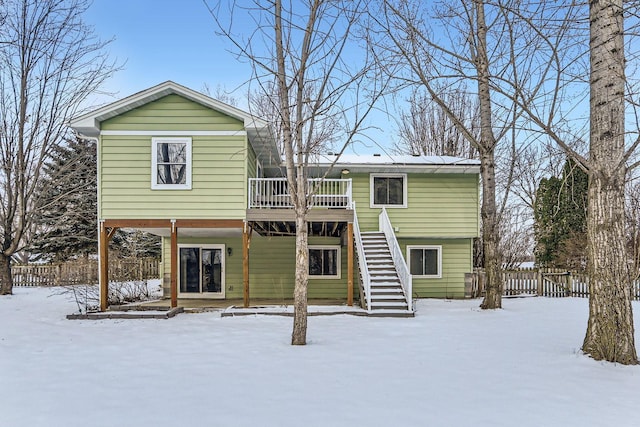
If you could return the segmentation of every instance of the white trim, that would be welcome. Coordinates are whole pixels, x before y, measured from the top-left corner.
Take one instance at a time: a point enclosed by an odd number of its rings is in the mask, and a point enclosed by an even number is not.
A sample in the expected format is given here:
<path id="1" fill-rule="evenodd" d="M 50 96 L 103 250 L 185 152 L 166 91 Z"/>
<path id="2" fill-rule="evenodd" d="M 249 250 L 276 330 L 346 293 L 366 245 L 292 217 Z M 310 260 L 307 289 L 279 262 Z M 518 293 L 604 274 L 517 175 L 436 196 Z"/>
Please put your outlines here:
<path id="1" fill-rule="evenodd" d="M 228 131 L 196 131 L 192 130 L 186 131 L 164 130 L 150 131 L 142 130 L 138 131 L 134 130 L 104 130 L 100 132 L 100 136 L 246 136 L 247 134 L 246 130 Z"/>
<path id="2" fill-rule="evenodd" d="M 311 275 L 309 272 L 308 279 L 341 279 L 341 245 L 308 245 L 308 250 L 314 249 L 329 250 L 336 250 L 337 255 L 336 256 L 336 275 L 330 275 L 332 276 L 324 275 Z"/>
<path id="3" fill-rule="evenodd" d="M 379 208 L 383 207 L 388 208 L 408 208 L 408 178 L 406 173 L 370 173 L 370 208 Z M 403 178 L 403 204 L 374 204 L 374 182 L 375 178 Z"/>
<path id="4" fill-rule="evenodd" d="M 256 158 L 256 178 L 263 178 L 264 176 L 264 171 L 263 166 L 259 159 Z"/>
<path id="5" fill-rule="evenodd" d="M 411 258 L 410 253 L 412 249 L 422 250 L 426 249 L 433 250 L 437 250 L 437 261 L 438 275 L 418 275 L 412 274 L 412 278 L 427 278 L 438 279 L 442 278 L 442 245 L 406 245 L 406 255 L 407 265 L 409 269 L 409 272 L 411 272 Z"/>
<path id="6" fill-rule="evenodd" d="M 151 143 L 151 190 L 191 190 L 192 186 L 192 139 L 184 137 L 153 137 Z M 157 156 L 157 146 L 162 143 L 173 143 L 186 144 L 186 184 L 159 184 L 157 180 L 158 179 Z"/>
<path id="7" fill-rule="evenodd" d="M 100 130 L 100 124 L 106 120 L 122 114 L 168 95 L 175 94 L 242 121 L 245 128 L 261 129 L 270 126 L 267 122 L 239 109 L 171 81 L 167 81 L 122 99 L 80 116 L 72 119 L 70 124 L 72 128 L 82 134 L 96 136 Z"/>
<path id="8" fill-rule="evenodd" d="M 189 298 L 202 299 L 206 298 L 215 299 L 225 299 L 226 283 L 225 279 L 226 273 L 226 246 L 223 244 L 193 244 L 185 243 L 183 244 L 178 244 L 178 252 L 177 256 L 178 260 L 177 266 L 178 270 L 176 273 L 177 277 L 177 285 L 178 297 L 187 299 Z M 180 252 L 180 248 L 199 248 L 200 250 L 205 249 L 221 249 L 221 292 L 219 293 L 210 292 L 186 293 L 180 292 L 180 267 L 181 263 Z M 200 264 L 202 264 L 202 260 L 200 258 Z M 200 278 L 202 278 L 202 274 L 200 274 Z M 200 287 L 203 285 L 200 282 Z"/>

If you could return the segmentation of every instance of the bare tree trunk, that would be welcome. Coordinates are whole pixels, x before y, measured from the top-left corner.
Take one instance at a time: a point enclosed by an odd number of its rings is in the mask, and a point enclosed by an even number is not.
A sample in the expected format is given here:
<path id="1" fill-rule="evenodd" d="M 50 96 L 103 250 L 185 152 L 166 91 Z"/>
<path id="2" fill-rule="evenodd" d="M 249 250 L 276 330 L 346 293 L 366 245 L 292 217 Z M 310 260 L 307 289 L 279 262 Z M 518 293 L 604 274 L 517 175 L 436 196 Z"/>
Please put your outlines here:
<path id="1" fill-rule="evenodd" d="M 481 142 L 480 147 L 481 173 L 483 185 L 483 197 L 481 211 L 481 215 L 483 223 L 483 247 L 486 276 L 486 293 L 480 308 L 487 309 L 496 309 L 501 308 L 502 287 L 500 278 L 501 260 L 499 249 L 499 241 L 498 218 L 496 204 L 495 157 L 495 148 L 497 144 L 493 131 L 493 118 L 491 105 L 490 76 L 487 46 L 487 26 L 486 26 L 483 0 L 474 0 L 474 8 L 476 13 L 477 37 L 477 50 L 474 61 L 478 77 L 478 90 L 480 121 L 480 134 Z"/>
<path id="2" fill-rule="evenodd" d="M 307 302 L 308 268 L 309 263 L 308 254 L 308 229 L 305 209 L 301 212 L 296 208 L 296 259 L 295 276 L 294 299 L 294 318 L 291 345 L 306 345 L 307 319 Z"/>
<path id="3" fill-rule="evenodd" d="M 12 294 L 13 281 L 11 274 L 11 260 L 10 256 L 0 253 L 0 295 L 8 295 Z"/>
<path id="4" fill-rule="evenodd" d="M 637 357 L 634 341 L 634 328 L 631 301 L 631 272 L 628 267 L 625 244 L 624 221 L 624 171 L 607 170 L 592 172 L 589 187 L 588 225 L 587 230 L 588 238 L 589 310 L 589 319 L 582 350 L 597 360 L 604 360 L 626 364 L 637 364 Z"/>
<path id="5" fill-rule="evenodd" d="M 482 231 L 483 243 L 484 267 L 486 275 L 485 290 L 486 290 L 484 298 L 481 304 L 481 309 L 496 309 L 501 308 L 502 287 L 501 272 L 501 258 L 499 250 L 497 212 L 495 194 L 495 163 L 493 151 L 486 151 L 481 154 L 481 172 L 483 187 L 481 214 L 483 227 Z"/>
<path id="6" fill-rule="evenodd" d="M 591 67 L 590 86 L 591 90 L 590 109 L 591 126 L 590 133 L 589 199 L 587 220 L 589 291 L 589 320 L 582 350 L 595 359 L 628 364 L 638 364 L 634 340 L 634 331 L 630 284 L 632 275 L 629 269 L 625 240 L 624 188 L 626 172 L 624 162 L 625 132 L 625 61 L 623 39 L 623 0 L 592 0 L 590 4 L 590 57 Z"/>

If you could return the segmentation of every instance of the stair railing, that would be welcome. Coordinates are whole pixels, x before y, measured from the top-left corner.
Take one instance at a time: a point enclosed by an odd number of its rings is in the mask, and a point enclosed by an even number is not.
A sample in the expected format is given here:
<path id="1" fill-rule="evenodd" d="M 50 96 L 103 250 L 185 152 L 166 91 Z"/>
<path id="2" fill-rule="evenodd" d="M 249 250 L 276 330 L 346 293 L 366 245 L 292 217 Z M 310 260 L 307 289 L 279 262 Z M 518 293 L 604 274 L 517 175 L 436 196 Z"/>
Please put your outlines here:
<path id="1" fill-rule="evenodd" d="M 409 311 L 413 309 L 412 302 L 412 278 L 409 269 L 402 254 L 400 246 L 397 241 L 394 230 L 387 213 L 386 209 L 382 206 L 382 210 L 379 216 L 379 228 L 385 235 L 391 253 L 392 259 L 404 292 Z"/>
<path id="2" fill-rule="evenodd" d="M 365 309 L 369 312 L 371 312 L 371 283 L 366 261 L 361 233 L 357 217 L 356 208 L 356 202 L 352 200 L 353 218 L 353 229 L 358 259 L 358 265 L 361 275 L 361 279 L 362 281 L 361 286 L 363 286 L 365 291 Z"/>

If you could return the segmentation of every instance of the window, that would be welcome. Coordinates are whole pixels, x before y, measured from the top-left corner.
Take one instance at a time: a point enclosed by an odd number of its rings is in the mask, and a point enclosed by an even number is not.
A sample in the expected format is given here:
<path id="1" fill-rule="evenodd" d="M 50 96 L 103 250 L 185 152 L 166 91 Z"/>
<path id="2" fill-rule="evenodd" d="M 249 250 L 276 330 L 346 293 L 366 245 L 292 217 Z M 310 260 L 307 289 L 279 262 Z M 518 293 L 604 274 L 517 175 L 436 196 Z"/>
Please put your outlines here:
<path id="1" fill-rule="evenodd" d="M 441 266 L 442 262 L 441 258 L 442 248 L 441 246 L 407 246 L 407 253 L 409 264 L 409 269 L 411 274 L 418 277 L 433 278 L 441 278 Z"/>
<path id="2" fill-rule="evenodd" d="M 407 207 L 407 178 L 406 174 L 372 174 L 370 177 L 370 193 L 371 207 Z"/>
<path id="3" fill-rule="evenodd" d="M 224 294 L 224 245 L 179 245 L 179 269 L 178 274 L 179 288 L 179 292 L 182 297 L 207 295 L 211 296 Z"/>
<path id="4" fill-rule="evenodd" d="M 191 189 L 191 138 L 152 138 L 152 189 Z"/>
<path id="5" fill-rule="evenodd" d="M 340 278 L 340 246 L 309 246 L 309 278 Z"/>

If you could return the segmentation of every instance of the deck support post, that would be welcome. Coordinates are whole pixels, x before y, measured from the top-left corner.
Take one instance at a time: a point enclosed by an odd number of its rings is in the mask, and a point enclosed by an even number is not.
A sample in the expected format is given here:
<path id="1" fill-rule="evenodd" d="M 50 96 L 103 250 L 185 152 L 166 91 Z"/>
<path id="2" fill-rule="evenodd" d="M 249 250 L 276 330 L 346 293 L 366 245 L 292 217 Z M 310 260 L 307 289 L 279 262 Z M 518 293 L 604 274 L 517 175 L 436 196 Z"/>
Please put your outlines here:
<path id="1" fill-rule="evenodd" d="M 108 252 L 109 242 L 117 230 L 117 227 L 109 228 L 105 226 L 104 221 L 100 221 L 99 230 L 99 285 L 100 289 L 99 298 L 100 311 L 105 312 L 108 307 L 108 291 L 109 277 L 108 273 L 109 263 L 109 250 Z"/>
<path id="2" fill-rule="evenodd" d="M 170 284 L 171 304 L 171 308 L 177 308 L 177 294 L 178 256 L 178 235 L 177 237 L 178 230 L 176 224 L 176 220 L 172 218 L 171 223 L 171 233 L 170 256 Z"/>
<path id="3" fill-rule="evenodd" d="M 243 277 L 244 295 L 243 293 L 244 301 L 244 307 L 248 308 L 250 304 L 250 298 L 249 267 L 249 254 L 251 230 L 245 222 L 243 230 Z"/>
<path id="4" fill-rule="evenodd" d="M 354 257 L 354 242 L 353 227 L 353 223 L 348 223 L 347 226 L 347 306 L 353 306 L 353 296 L 354 286 L 353 279 Z"/>

